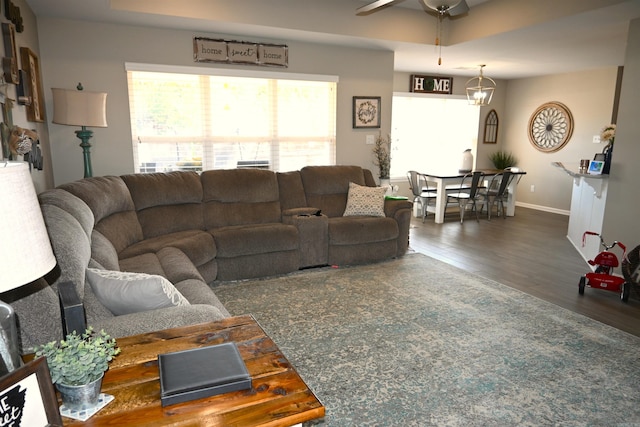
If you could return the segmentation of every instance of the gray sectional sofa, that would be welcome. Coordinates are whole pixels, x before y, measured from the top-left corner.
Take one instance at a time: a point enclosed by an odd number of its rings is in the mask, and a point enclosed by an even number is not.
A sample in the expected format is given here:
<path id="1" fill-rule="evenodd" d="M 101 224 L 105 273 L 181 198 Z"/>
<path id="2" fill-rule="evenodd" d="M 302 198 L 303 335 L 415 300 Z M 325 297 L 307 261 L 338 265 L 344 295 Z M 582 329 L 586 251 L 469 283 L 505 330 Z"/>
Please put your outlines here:
<path id="1" fill-rule="evenodd" d="M 87 323 L 116 337 L 219 319 L 230 316 L 209 285 L 215 282 L 278 275 L 314 266 L 368 263 L 402 256 L 407 251 L 412 204 L 403 200 L 384 200 L 381 216 L 359 215 L 343 216 L 348 202 L 350 184 L 366 191 L 377 191 L 371 171 L 355 166 L 316 166 L 285 173 L 256 169 L 210 170 L 199 175 L 194 172 L 175 172 L 87 178 L 40 193 L 39 199 L 58 265 L 49 277 L 25 287 L 9 299 L 17 313 L 23 350 L 28 351 L 34 346 L 63 336 L 57 285 L 70 281 L 85 308 Z M 161 289 L 168 292 L 169 304 L 160 308 L 146 307 L 121 314 L 103 299 L 105 290 L 125 305 L 136 302 L 128 293 L 118 294 L 120 283 L 129 291 L 127 280 L 148 280 L 147 275 L 162 279 Z M 111 279 L 109 274 L 121 275 L 125 278 Z"/>

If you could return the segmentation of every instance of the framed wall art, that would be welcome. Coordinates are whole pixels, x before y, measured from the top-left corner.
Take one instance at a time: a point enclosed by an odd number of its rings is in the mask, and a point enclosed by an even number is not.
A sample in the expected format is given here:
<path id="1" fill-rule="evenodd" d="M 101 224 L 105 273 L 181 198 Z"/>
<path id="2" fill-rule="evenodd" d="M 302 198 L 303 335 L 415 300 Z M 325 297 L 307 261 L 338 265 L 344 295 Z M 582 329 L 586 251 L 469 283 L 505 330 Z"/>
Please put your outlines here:
<path id="1" fill-rule="evenodd" d="M 18 64 L 15 37 L 15 26 L 10 23 L 2 23 L 3 43 L 4 45 L 5 55 L 2 59 L 3 73 L 4 79 L 6 83 L 19 84 L 18 69 Z"/>
<path id="2" fill-rule="evenodd" d="M 381 97 L 373 97 L 353 96 L 353 128 L 381 128 Z"/>
<path id="3" fill-rule="evenodd" d="M 533 146 L 540 151 L 550 153 L 560 150 L 570 139 L 573 131 L 573 117 L 568 107 L 561 103 L 555 102 L 548 102 L 538 107 L 530 117 L 528 131 L 529 139 Z"/>
<path id="4" fill-rule="evenodd" d="M 46 359 L 42 357 L 32 361 L 10 373 L 0 379 L 0 417 L 3 425 L 15 425 L 35 427 L 63 426 Z"/>
<path id="5" fill-rule="evenodd" d="M 44 99 L 40 73 L 39 60 L 36 54 L 27 47 L 21 47 L 20 52 L 22 69 L 26 72 L 27 80 L 25 83 L 28 87 L 31 98 L 31 103 L 26 105 L 27 120 L 37 122 L 44 122 Z"/>

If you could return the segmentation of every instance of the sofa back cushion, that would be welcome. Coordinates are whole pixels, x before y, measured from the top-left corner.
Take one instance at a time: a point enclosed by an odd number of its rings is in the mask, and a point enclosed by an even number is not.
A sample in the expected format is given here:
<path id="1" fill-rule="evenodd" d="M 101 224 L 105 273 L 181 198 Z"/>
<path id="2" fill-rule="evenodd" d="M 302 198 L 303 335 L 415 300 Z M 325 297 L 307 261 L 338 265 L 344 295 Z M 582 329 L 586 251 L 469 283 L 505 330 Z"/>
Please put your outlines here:
<path id="1" fill-rule="evenodd" d="M 121 176 L 130 192 L 145 239 L 181 231 L 198 229 L 203 231 L 204 227 L 202 209 L 202 200 L 203 194 L 200 178 L 196 172 L 177 171 L 166 173 L 134 174 Z"/>
<path id="2" fill-rule="evenodd" d="M 305 207 L 307 206 L 302 179 L 299 171 L 292 171 L 290 172 L 280 172 L 276 173 L 278 182 L 281 206 L 283 212 L 290 209 Z"/>
<path id="3" fill-rule="evenodd" d="M 256 169 L 230 169 L 228 170 L 210 170 L 202 173 L 201 178 L 203 188 L 204 216 L 205 228 L 211 229 L 225 226 L 281 222 L 281 215 L 278 184 L 276 175 L 273 171 Z"/>
<path id="4" fill-rule="evenodd" d="M 345 210 L 350 181 L 361 186 L 367 185 L 362 167 L 357 166 L 308 166 L 301 169 L 300 172 L 308 206 L 320 209 L 323 213 L 329 217 L 337 217 L 342 216 Z"/>
<path id="5" fill-rule="evenodd" d="M 95 228 L 112 243 L 118 253 L 133 244 L 143 239 L 143 235 L 128 188 L 120 177 L 107 176 L 101 177 L 88 178 L 62 185 L 58 187 L 71 193 L 83 200 L 93 213 L 95 220 Z"/>
<path id="6" fill-rule="evenodd" d="M 66 191 L 59 189 L 43 191 L 38 196 L 44 220 L 57 263 L 60 275 L 56 283 L 69 281 L 75 284 L 77 294 L 82 298 L 84 293 L 85 272 L 91 257 L 91 235 L 93 230 L 94 218 L 93 213 L 83 201 Z"/>

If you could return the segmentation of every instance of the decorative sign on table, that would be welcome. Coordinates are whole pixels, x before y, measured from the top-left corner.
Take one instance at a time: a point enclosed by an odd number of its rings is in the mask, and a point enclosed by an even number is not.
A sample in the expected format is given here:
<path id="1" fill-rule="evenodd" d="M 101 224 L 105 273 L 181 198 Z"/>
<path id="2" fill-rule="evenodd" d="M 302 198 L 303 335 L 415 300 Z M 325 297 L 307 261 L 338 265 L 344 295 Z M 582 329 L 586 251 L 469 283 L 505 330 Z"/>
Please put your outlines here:
<path id="1" fill-rule="evenodd" d="M 200 37 L 194 37 L 193 47 L 194 49 L 194 60 L 197 62 L 214 62 L 229 63 L 248 64 L 268 66 L 288 67 L 288 49 L 287 45 L 282 45 L 258 43 L 239 41 L 233 41 Z"/>
<path id="2" fill-rule="evenodd" d="M 410 80 L 410 92 L 418 93 L 441 94 L 452 94 L 453 77 L 445 77 L 421 75 L 411 75 Z"/>

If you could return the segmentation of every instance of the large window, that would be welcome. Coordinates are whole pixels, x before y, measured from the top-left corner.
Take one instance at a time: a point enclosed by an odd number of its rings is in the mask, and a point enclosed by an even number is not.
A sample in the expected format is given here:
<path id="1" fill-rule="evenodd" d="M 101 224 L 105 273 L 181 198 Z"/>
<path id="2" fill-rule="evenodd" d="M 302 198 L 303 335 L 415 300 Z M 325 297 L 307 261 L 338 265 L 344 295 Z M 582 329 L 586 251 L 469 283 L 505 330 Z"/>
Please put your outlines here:
<path id="1" fill-rule="evenodd" d="M 203 68 L 189 68 L 165 71 L 152 70 L 139 64 L 127 64 L 134 158 L 137 172 L 222 169 L 241 167 L 267 168 L 276 171 L 295 170 L 307 165 L 335 165 L 335 120 L 337 79 L 330 76 L 313 76 L 258 72 L 249 73 L 219 70 L 228 75 L 203 74 Z"/>
<path id="2" fill-rule="evenodd" d="M 463 151 L 469 149 L 476 153 L 479 118 L 479 107 L 469 105 L 467 99 L 449 97 L 444 98 L 427 95 L 409 94 L 394 94 L 392 117 L 392 152 L 391 177 L 405 177 L 408 170 L 416 170 L 420 172 L 445 171 L 457 171 L 460 165 Z"/>

